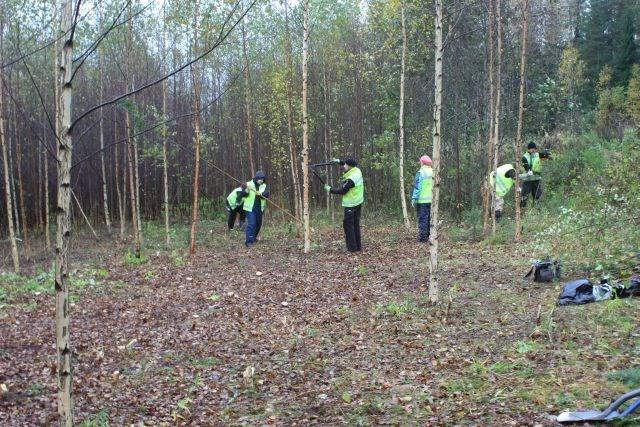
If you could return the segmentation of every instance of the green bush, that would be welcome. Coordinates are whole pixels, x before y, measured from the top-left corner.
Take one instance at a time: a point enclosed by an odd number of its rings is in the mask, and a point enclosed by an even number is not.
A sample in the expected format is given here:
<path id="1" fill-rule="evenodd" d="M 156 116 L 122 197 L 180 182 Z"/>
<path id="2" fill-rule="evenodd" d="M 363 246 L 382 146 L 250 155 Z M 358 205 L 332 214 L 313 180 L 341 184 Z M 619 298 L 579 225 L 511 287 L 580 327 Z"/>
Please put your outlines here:
<path id="1" fill-rule="evenodd" d="M 604 140 L 592 133 L 573 138 L 566 138 L 555 158 L 544 165 L 544 186 L 545 196 L 542 202 L 543 210 L 533 212 L 535 220 L 530 219 L 533 229 L 532 249 L 536 258 L 560 258 L 568 265 L 580 270 L 597 270 L 598 274 L 605 273 L 620 275 L 628 271 L 633 261 L 630 255 L 640 250 L 640 229 L 637 225 L 640 215 L 640 183 L 638 179 L 640 172 L 640 140 L 634 132 L 627 132 L 622 140 Z"/>

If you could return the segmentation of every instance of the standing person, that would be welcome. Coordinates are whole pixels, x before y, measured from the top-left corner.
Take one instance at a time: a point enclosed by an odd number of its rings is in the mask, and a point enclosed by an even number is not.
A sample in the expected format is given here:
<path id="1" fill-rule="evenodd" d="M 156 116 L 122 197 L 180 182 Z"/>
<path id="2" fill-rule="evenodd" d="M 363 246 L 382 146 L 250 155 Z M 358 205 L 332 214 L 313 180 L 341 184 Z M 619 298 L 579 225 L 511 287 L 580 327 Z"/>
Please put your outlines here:
<path id="1" fill-rule="evenodd" d="M 244 225 L 246 217 L 246 214 L 243 208 L 244 200 L 247 194 L 246 192 L 247 186 L 244 182 L 240 187 L 235 188 L 227 197 L 226 202 L 226 206 L 228 214 L 228 230 L 230 231 L 234 229 L 234 224 L 236 219 L 236 215 L 239 215 L 239 224 L 240 230 L 244 230 Z"/>
<path id="2" fill-rule="evenodd" d="M 344 173 L 342 177 L 340 186 L 332 187 L 327 184 L 324 187 L 328 193 L 342 195 L 342 205 L 344 209 L 343 227 L 345 235 L 346 246 L 349 252 L 362 251 L 361 240 L 360 220 L 361 214 L 361 208 L 364 201 L 364 184 L 362 172 L 357 166 L 357 163 L 353 158 L 348 159 L 336 162 L 342 165 Z"/>
<path id="3" fill-rule="evenodd" d="M 246 183 L 245 198 L 243 208 L 247 215 L 247 222 L 245 246 L 250 247 L 256 242 L 262 225 L 262 220 L 263 214 L 266 208 L 266 200 L 269 196 L 269 192 L 266 185 L 267 175 L 262 171 L 257 171 L 254 178 L 250 181 Z"/>
<path id="4" fill-rule="evenodd" d="M 417 209 L 419 232 L 419 242 L 428 242 L 430 231 L 430 211 L 432 199 L 433 183 L 432 159 L 427 155 L 423 155 L 420 159 L 420 168 L 416 174 L 414 184 L 414 188 L 411 200 L 411 205 Z"/>
<path id="5" fill-rule="evenodd" d="M 495 216 L 496 220 L 500 219 L 504 205 L 504 198 L 508 193 L 515 183 L 516 171 L 512 164 L 505 164 L 496 169 L 497 180 L 495 179 L 493 170 L 489 176 L 489 185 L 492 190 L 495 185 L 496 200 L 495 198 Z M 520 179 L 525 179 L 528 175 L 526 173 L 520 175 Z"/>
<path id="6" fill-rule="evenodd" d="M 525 171 L 526 175 L 523 180 L 521 206 L 526 208 L 527 201 L 530 194 L 532 197 L 532 206 L 540 198 L 542 189 L 541 186 L 541 160 L 535 143 L 532 142 L 527 145 L 527 151 L 522 158 L 522 165 Z"/>

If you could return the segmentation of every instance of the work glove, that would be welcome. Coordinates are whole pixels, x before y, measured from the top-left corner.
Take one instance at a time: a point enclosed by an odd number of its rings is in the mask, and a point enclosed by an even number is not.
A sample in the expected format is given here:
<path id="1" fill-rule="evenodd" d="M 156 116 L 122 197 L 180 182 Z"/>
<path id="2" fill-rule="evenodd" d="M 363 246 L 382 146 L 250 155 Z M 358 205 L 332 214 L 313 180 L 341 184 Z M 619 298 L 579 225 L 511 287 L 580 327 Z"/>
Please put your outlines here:
<path id="1" fill-rule="evenodd" d="M 415 208 L 416 202 L 417 201 L 412 199 L 411 202 L 412 209 L 413 208 Z"/>
<path id="2" fill-rule="evenodd" d="M 338 158 L 333 158 L 332 160 L 331 158 L 331 163 L 338 164 L 340 164 L 341 160 Z"/>
<path id="3" fill-rule="evenodd" d="M 257 198 L 258 197 L 262 197 L 262 192 L 258 191 L 256 193 Z"/>
<path id="4" fill-rule="evenodd" d="M 324 186 L 324 190 L 328 193 L 330 192 L 331 188 L 332 187 L 328 184 L 325 184 Z"/>
<path id="5" fill-rule="evenodd" d="M 530 169 L 527 173 L 527 176 L 531 176 L 533 175 L 533 171 L 531 170 Z"/>
<path id="6" fill-rule="evenodd" d="M 246 191 L 247 187 L 246 183 L 242 183 L 241 185 L 241 189 L 244 191 Z"/>

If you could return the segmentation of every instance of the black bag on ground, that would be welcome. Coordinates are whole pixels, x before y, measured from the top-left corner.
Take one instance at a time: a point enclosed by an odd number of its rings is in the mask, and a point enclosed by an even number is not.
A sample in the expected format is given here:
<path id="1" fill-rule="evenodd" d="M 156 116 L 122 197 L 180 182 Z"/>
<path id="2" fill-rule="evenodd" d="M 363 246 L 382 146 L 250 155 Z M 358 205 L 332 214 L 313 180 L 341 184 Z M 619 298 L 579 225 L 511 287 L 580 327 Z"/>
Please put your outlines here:
<path id="1" fill-rule="evenodd" d="M 593 284 L 584 278 L 579 280 L 575 280 L 564 285 L 563 289 L 558 300 L 558 305 L 562 306 L 569 305 L 577 305 L 590 303 L 595 301 L 596 299 L 593 293 Z"/>
<path id="2" fill-rule="evenodd" d="M 525 277 L 526 278 L 530 277 L 533 273 L 534 282 L 541 283 L 545 283 L 552 282 L 554 278 L 561 278 L 561 268 L 560 261 L 554 260 L 556 261 L 536 261 L 532 266 L 530 270 Z"/>

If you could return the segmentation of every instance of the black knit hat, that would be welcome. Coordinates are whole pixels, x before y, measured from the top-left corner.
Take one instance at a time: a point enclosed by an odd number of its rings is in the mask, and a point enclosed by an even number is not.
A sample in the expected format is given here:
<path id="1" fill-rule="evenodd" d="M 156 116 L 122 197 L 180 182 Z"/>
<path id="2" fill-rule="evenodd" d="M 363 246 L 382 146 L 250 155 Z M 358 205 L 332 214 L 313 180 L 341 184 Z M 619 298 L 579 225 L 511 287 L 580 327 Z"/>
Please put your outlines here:
<path id="1" fill-rule="evenodd" d="M 356 167 L 357 165 L 357 163 L 355 159 L 351 158 L 348 158 L 343 160 L 340 162 L 343 166 L 345 164 L 352 167 Z"/>
<path id="2" fill-rule="evenodd" d="M 527 147 L 527 149 L 537 149 L 537 145 L 533 142 L 530 142 Z"/>

